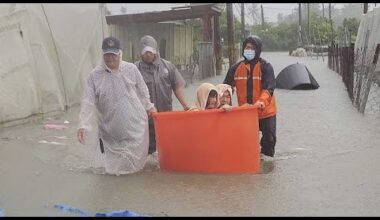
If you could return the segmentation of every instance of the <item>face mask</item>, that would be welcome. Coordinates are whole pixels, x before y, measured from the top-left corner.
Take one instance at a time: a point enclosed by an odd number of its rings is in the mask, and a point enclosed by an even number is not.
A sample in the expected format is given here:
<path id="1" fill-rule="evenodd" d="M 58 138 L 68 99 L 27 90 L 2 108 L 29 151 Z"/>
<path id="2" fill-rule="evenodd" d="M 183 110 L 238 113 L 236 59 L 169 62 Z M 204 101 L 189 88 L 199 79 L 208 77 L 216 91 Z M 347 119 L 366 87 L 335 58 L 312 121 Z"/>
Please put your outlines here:
<path id="1" fill-rule="evenodd" d="M 246 59 L 250 61 L 250 60 L 254 59 L 255 55 L 255 50 L 244 50 L 244 53 L 243 54 Z"/>

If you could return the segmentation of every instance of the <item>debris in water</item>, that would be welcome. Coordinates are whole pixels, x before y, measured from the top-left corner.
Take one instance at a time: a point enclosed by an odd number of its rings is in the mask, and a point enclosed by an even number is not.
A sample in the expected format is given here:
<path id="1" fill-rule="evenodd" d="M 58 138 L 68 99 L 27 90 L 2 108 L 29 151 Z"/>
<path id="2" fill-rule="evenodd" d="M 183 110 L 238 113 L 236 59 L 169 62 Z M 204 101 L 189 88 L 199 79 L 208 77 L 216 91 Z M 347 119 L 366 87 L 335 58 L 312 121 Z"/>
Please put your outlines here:
<path id="1" fill-rule="evenodd" d="M 81 214 L 79 215 L 83 217 L 87 217 L 90 215 L 87 212 L 79 209 L 75 208 L 62 204 L 57 204 L 55 205 L 54 206 L 54 207 L 64 212 L 68 213 L 77 214 Z"/>
<path id="2" fill-rule="evenodd" d="M 44 129 L 60 130 L 63 130 L 69 127 L 66 126 L 57 124 L 44 124 Z"/>
<path id="3" fill-rule="evenodd" d="M 96 212 L 95 217 L 149 217 L 146 215 L 144 215 L 133 212 L 126 210 L 117 210 L 119 211 L 114 211 L 103 213 L 97 213 Z M 83 217 L 89 217 L 90 215 L 85 211 L 80 209 L 74 208 L 64 204 L 55 204 L 54 207 L 66 213 L 79 214 Z"/>
<path id="4" fill-rule="evenodd" d="M 139 214 L 137 213 L 126 210 L 120 210 L 118 211 L 114 211 L 106 213 L 97 213 L 96 212 L 95 217 L 147 217 L 149 216 Z"/>
<path id="5" fill-rule="evenodd" d="M 45 140 L 41 140 L 37 143 L 49 144 L 58 145 L 67 145 L 63 143 L 56 142 L 52 141 L 54 142 L 49 142 Z"/>

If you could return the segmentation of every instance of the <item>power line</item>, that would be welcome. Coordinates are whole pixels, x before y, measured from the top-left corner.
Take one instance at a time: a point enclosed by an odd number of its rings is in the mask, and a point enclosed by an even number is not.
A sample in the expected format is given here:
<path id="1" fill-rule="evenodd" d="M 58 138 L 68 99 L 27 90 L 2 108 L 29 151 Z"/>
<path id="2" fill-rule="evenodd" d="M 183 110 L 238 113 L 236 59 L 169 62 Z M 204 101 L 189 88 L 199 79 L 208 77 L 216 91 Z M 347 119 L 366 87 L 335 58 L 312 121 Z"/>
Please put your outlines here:
<path id="1" fill-rule="evenodd" d="M 281 8 L 277 8 L 267 7 L 263 6 L 264 9 L 277 10 L 285 11 L 284 10 L 290 11 L 294 11 L 295 9 L 296 8 L 291 9 Z"/>

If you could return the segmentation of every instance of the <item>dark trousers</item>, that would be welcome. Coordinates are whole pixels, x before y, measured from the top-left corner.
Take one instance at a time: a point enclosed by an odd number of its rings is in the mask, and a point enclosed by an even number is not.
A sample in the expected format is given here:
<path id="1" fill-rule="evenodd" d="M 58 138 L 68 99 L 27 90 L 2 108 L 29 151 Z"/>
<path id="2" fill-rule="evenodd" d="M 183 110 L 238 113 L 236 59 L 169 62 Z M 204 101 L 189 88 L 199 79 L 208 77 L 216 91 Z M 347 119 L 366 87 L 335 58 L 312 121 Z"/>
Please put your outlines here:
<path id="1" fill-rule="evenodd" d="M 149 147 L 148 154 L 151 154 L 155 152 L 156 150 L 156 144 L 155 133 L 154 122 L 152 118 L 149 118 L 148 123 L 149 121 Z"/>
<path id="2" fill-rule="evenodd" d="M 262 119 L 259 120 L 259 129 L 262 133 L 262 137 L 260 141 L 261 149 L 261 153 L 265 154 L 264 155 L 273 157 L 275 153 L 276 135 L 276 115 L 271 117 Z"/>

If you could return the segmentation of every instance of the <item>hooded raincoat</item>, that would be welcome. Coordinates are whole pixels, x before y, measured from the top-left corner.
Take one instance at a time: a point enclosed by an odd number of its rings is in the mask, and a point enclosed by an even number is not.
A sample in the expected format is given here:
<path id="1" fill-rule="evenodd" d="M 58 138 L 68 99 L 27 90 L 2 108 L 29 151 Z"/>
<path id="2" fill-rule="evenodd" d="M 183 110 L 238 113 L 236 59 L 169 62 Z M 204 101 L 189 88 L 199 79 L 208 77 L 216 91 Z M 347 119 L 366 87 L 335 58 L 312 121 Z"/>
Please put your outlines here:
<path id="1" fill-rule="evenodd" d="M 208 98 L 211 91 L 214 90 L 217 92 L 217 89 L 213 84 L 209 83 L 202 83 L 197 89 L 197 97 L 196 101 L 193 106 L 190 107 L 189 111 L 194 111 L 205 110 L 206 108 Z M 219 106 L 219 97 L 217 97 L 217 106 Z"/>
<path id="2" fill-rule="evenodd" d="M 148 88 L 150 96 L 151 102 L 155 104 L 158 112 L 172 111 L 172 97 L 173 91 L 180 87 L 185 87 L 185 81 L 182 76 L 174 65 L 170 62 L 160 57 L 157 47 L 157 42 L 152 36 L 147 35 L 141 38 L 139 46 L 139 51 L 144 52 L 144 49 L 149 48 L 155 50 L 156 58 L 152 63 L 147 63 L 141 60 L 136 62 L 135 64 L 139 69 Z"/>
<path id="3" fill-rule="evenodd" d="M 222 97 L 225 91 L 228 91 L 231 97 L 231 102 L 232 102 L 232 87 L 230 85 L 226 84 L 217 84 L 216 87 L 220 98 L 221 97 Z M 233 103 L 228 103 L 228 104 L 232 106 L 232 104 Z"/>
<path id="4" fill-rule="evenodd" d="M 149 137 L 148 134 L 148 118 L 147 111 L 155 106 L 150 101 L 148 90 L 139 71 L 134 64 L 123 61 L 121 61 L 118 71 L 112 72 L 104 63 L 96 67 L 89 75 L 86 83 L 84 95 L 81 104 L 81 110 L 79 120 L 79 128 L 84 128 L 91 131 L 90 119 L 95 114 L 97 116 L 99 136 L 102 139 L 106 161 L 105 168 L 107 173 L 116 175 L 132 173 L 141 170 L 145 164 L 148 152 Z"/>

